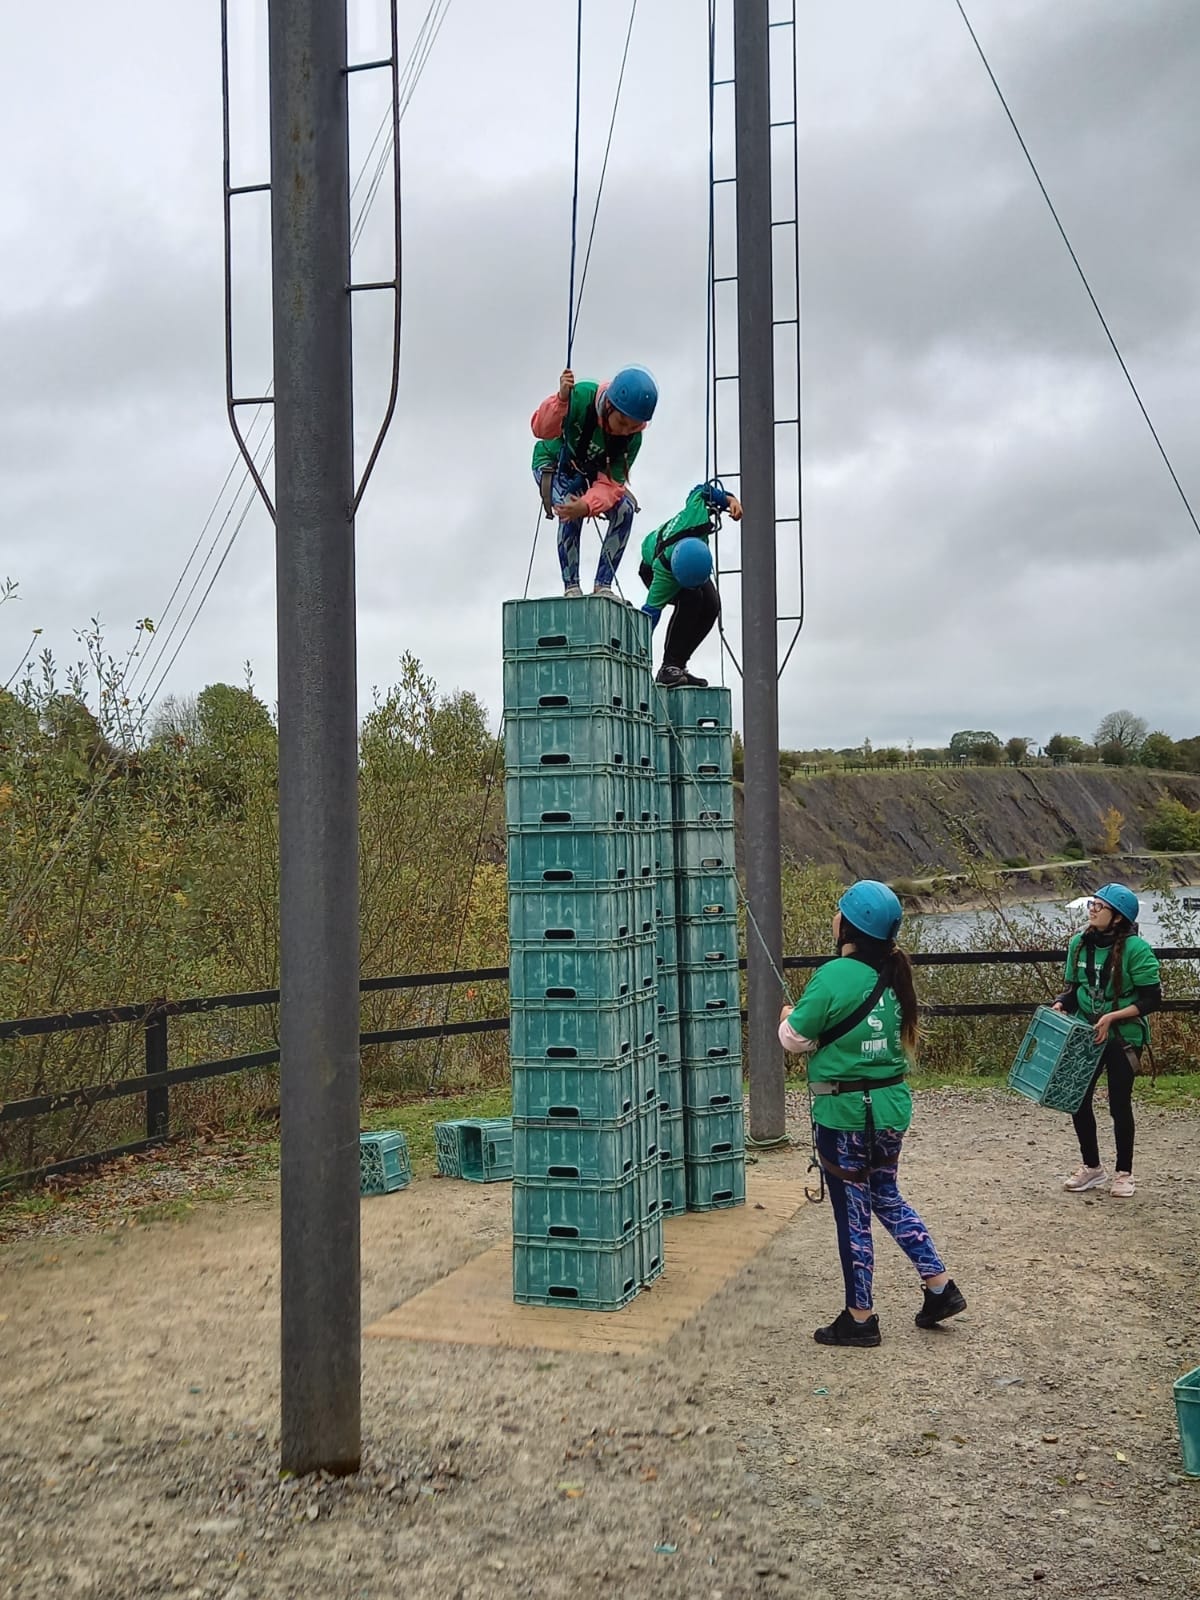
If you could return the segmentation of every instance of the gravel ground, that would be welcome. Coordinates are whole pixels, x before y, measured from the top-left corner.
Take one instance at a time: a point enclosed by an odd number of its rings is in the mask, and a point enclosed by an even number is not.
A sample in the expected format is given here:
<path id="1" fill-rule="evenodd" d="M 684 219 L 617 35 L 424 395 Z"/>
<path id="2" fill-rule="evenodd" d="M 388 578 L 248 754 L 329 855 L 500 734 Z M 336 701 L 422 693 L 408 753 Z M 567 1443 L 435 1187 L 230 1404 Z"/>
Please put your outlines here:
<path id="1" fill-rule="evenodd" d="M 0 1595 L 17 1597 L 182 1595 L 189 1600 L 322 1600 L 684 1597 L 830 1600 L 1042 1594 L 1102 1600 L 1200 1595 L 1200 1483 L 1181 1478 L 1170 1381 L 1200 1361 L 1195 1116 L 1142 1111 L 1139 1130 L 1140 1193 L 1131 1201 L 1062 1195 L 1055 1178 L 1074 1164 L 1064 1121 L 1006 1097 L 945 1093 L 923 1095 L 907 1155 L 908 1184 L 971 1304 L 969 1314 L 939 1334 L 914 1329 L 914 1286 L 892 1245 L 881 1242 L 877 1298 L 886 1343 L 877 1351 L 828 1351 L 812 1344 L 811 1329 L 834 1312 L 841 1296 L 829 1208 L 808 1207 L 654 1357 L 602 1357 L 373 1341 L 364 1344 L 364 1471 L 347 1480 L 280 1481 L 277 1472 L 278 1213 L 272 1202 L 204 1207 L 181 1220 L 74 1236 L 26 1238 L 0 1249 Z M 371 1320 L 505 1234 L 507 1191 L 429 1180 L 364 1206 L 364 1318 Z M 798 1151 L 768 1158 L 771 1174 L 801 1175 L 805 1159 Z"/>

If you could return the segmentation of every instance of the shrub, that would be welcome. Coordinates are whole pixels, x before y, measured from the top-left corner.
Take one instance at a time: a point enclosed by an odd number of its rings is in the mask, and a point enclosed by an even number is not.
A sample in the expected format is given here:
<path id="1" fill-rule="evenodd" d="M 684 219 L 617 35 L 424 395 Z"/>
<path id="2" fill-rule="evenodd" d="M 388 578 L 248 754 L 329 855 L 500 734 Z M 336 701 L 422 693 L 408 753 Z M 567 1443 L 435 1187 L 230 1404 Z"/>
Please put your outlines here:
<path id="1" fill-rule="evenodd" d="M 1178 800 L 1164 799 L 1158 805 L 1145 831 L 1146 844 L 1153 850 L 1172 851 L 1187 851 L 1200 850 L 1200 812 L 1191 809 Z"/>

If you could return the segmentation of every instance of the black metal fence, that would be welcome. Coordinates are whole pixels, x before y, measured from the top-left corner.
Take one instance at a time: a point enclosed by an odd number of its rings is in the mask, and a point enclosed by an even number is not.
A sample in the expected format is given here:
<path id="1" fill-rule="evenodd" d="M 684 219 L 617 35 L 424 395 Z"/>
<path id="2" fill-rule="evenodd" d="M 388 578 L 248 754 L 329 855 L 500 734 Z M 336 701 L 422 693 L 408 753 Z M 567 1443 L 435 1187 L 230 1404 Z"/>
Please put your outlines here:
<path id="1" fill-rule="evenodd" d="M 73 1157 L 0 1178 L 0 1188 L 24 1186 L 159 1146 L 171 1137 L 171 1086 L 213 1079 L 278 1064 L 279 1048 L 171 1068 L 169 1052 L 169 1019 L 279 1003 L 278 989 L 255 992 L 149 1002 L 0 1022 L 0 1041 L 127 1025 L 143 1030 L 144 1073 L 0 1104 L 0 1125 L 21 1122 L 67 1110 L 136 1095 L 145 1096 L 145 1137 L 116 1147 Z M 508 1030 L 508 1016 L 361 1032 L 360 1045 L 365 1047 Z M 369 978 L 359 984 L 363 994 L 507 981 L 507 966 L 462 971 Z M 986 952 L 968 951 L 913 953 L 913 964 L 923 966 L 981 966 L 1063 964 L 1064 950 Z M 1030 1000 L 922 1006 L 924 1017 L 1002 1017 L 1028 1013 Z M 1155 950 L 1160 962 L 1200 961 L 1200 947 L 1168 947 Z M 829 956 L 786 956 L 784 969 L 814 969 L 828 960 Z M 1163 1011 L 1200 1013 L 1200 999 L 1167 999 Z"/>

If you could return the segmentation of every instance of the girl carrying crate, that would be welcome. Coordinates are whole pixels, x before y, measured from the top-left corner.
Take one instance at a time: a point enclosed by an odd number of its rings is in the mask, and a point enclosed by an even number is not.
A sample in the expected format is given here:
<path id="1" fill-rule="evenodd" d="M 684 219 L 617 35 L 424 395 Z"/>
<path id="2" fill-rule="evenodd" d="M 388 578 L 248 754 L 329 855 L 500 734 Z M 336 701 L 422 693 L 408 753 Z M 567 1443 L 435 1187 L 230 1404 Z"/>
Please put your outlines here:
<path id="1" fill-rule="evenodd" d="M 815 1342 L 826 1345 L 874 1347 L 882 1342 L 872 1299 L 874 1265 L 871 1217 L 875 1214 L 918 1271 L 924 1287 L 923 1303 L 914 1320 L 919 1328 L 932 1328 L 966 1309 L 966 1300 L 950 1277 L 923 1222 L 897 1189 L 897 1171 L 904 1133 L 911 1123 L 912 1101 L 906 1078 L 917 1036 L 918 1007 L 908 955 L 895 944 L 903 914 L 899 899 L 885 884 L 864 879 L 843 893 L 832 923 L 838 957 L 817 969 L 796 1006 L 783 1008 L 779 1033 L 785 1051 L 809 1053 L 808 1076 L 812 1097 L 815 1149 L 832 1200 L 845 1287 L 845 1307 L 830 1325 L 815 1330 Z"/>
<path id="2" fill-rule="evenodd" d="M 1136 931 L 1140 908 L 1137 896 L 1126 886 L 1111 883 L 1097 890 L 1088 903 L 1088 927 L 1069 941 L 1065 970 L 1065 986 L 1053 1009 L 1078 1016 L 1093 1025 L 1096 1043 L 1104 1046 L 1099 1065 L 1073 1122 L 1081 1153 L 1081 1165 L 1065 1182 L 1064 1189 L 1078 1194 L 1110 1182 L 1100 1159 L 1093 1095 L 1102 1072 L 1106 1074 L 1117 1157 L 1109 1191 L 1114 1197 L 1129 1198 L 1135 1193 L 1133 1165 L 1135 1127 L 1132 1103 L 1133 1082 L 1150 1035 L 1146 1017 L 1161 1005 L 1160 967 L 1151 947 Z"/>

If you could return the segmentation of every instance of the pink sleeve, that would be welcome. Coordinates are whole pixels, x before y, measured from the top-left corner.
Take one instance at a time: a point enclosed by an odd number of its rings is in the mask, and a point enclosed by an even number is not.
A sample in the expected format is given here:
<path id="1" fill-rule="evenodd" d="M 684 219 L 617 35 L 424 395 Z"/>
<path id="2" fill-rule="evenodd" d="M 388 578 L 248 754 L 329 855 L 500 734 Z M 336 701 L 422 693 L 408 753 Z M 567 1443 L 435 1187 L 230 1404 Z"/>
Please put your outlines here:
<path id="1" fill-rule="evenodd" d="M 537 439 L 550 440 L 558 438 L 562 433 L 568 410 L 569 401 L 561 399 L 557 393 L 543 401 L 535 411 L 531 420 L 532 433 Z"/>
<path id="2" fill-rule="evenodd" d="M 780 1042 L 784 1049 L 790 1053 L 802 1053 L 814 1051 L 817 1043 L 794 1031 L 788 1020 L 784 1018 L 779 1027 L 779 1036 Z"/>
<path id="3" fill-rule="evenodd" d="M 588 507 L 588 515 L 599 516 L 615 508 L 624 496 L 626 492 L 625 486 L 618 484 L 607 474 L 599 473 L 594 483 L 582 497 Z"/>

